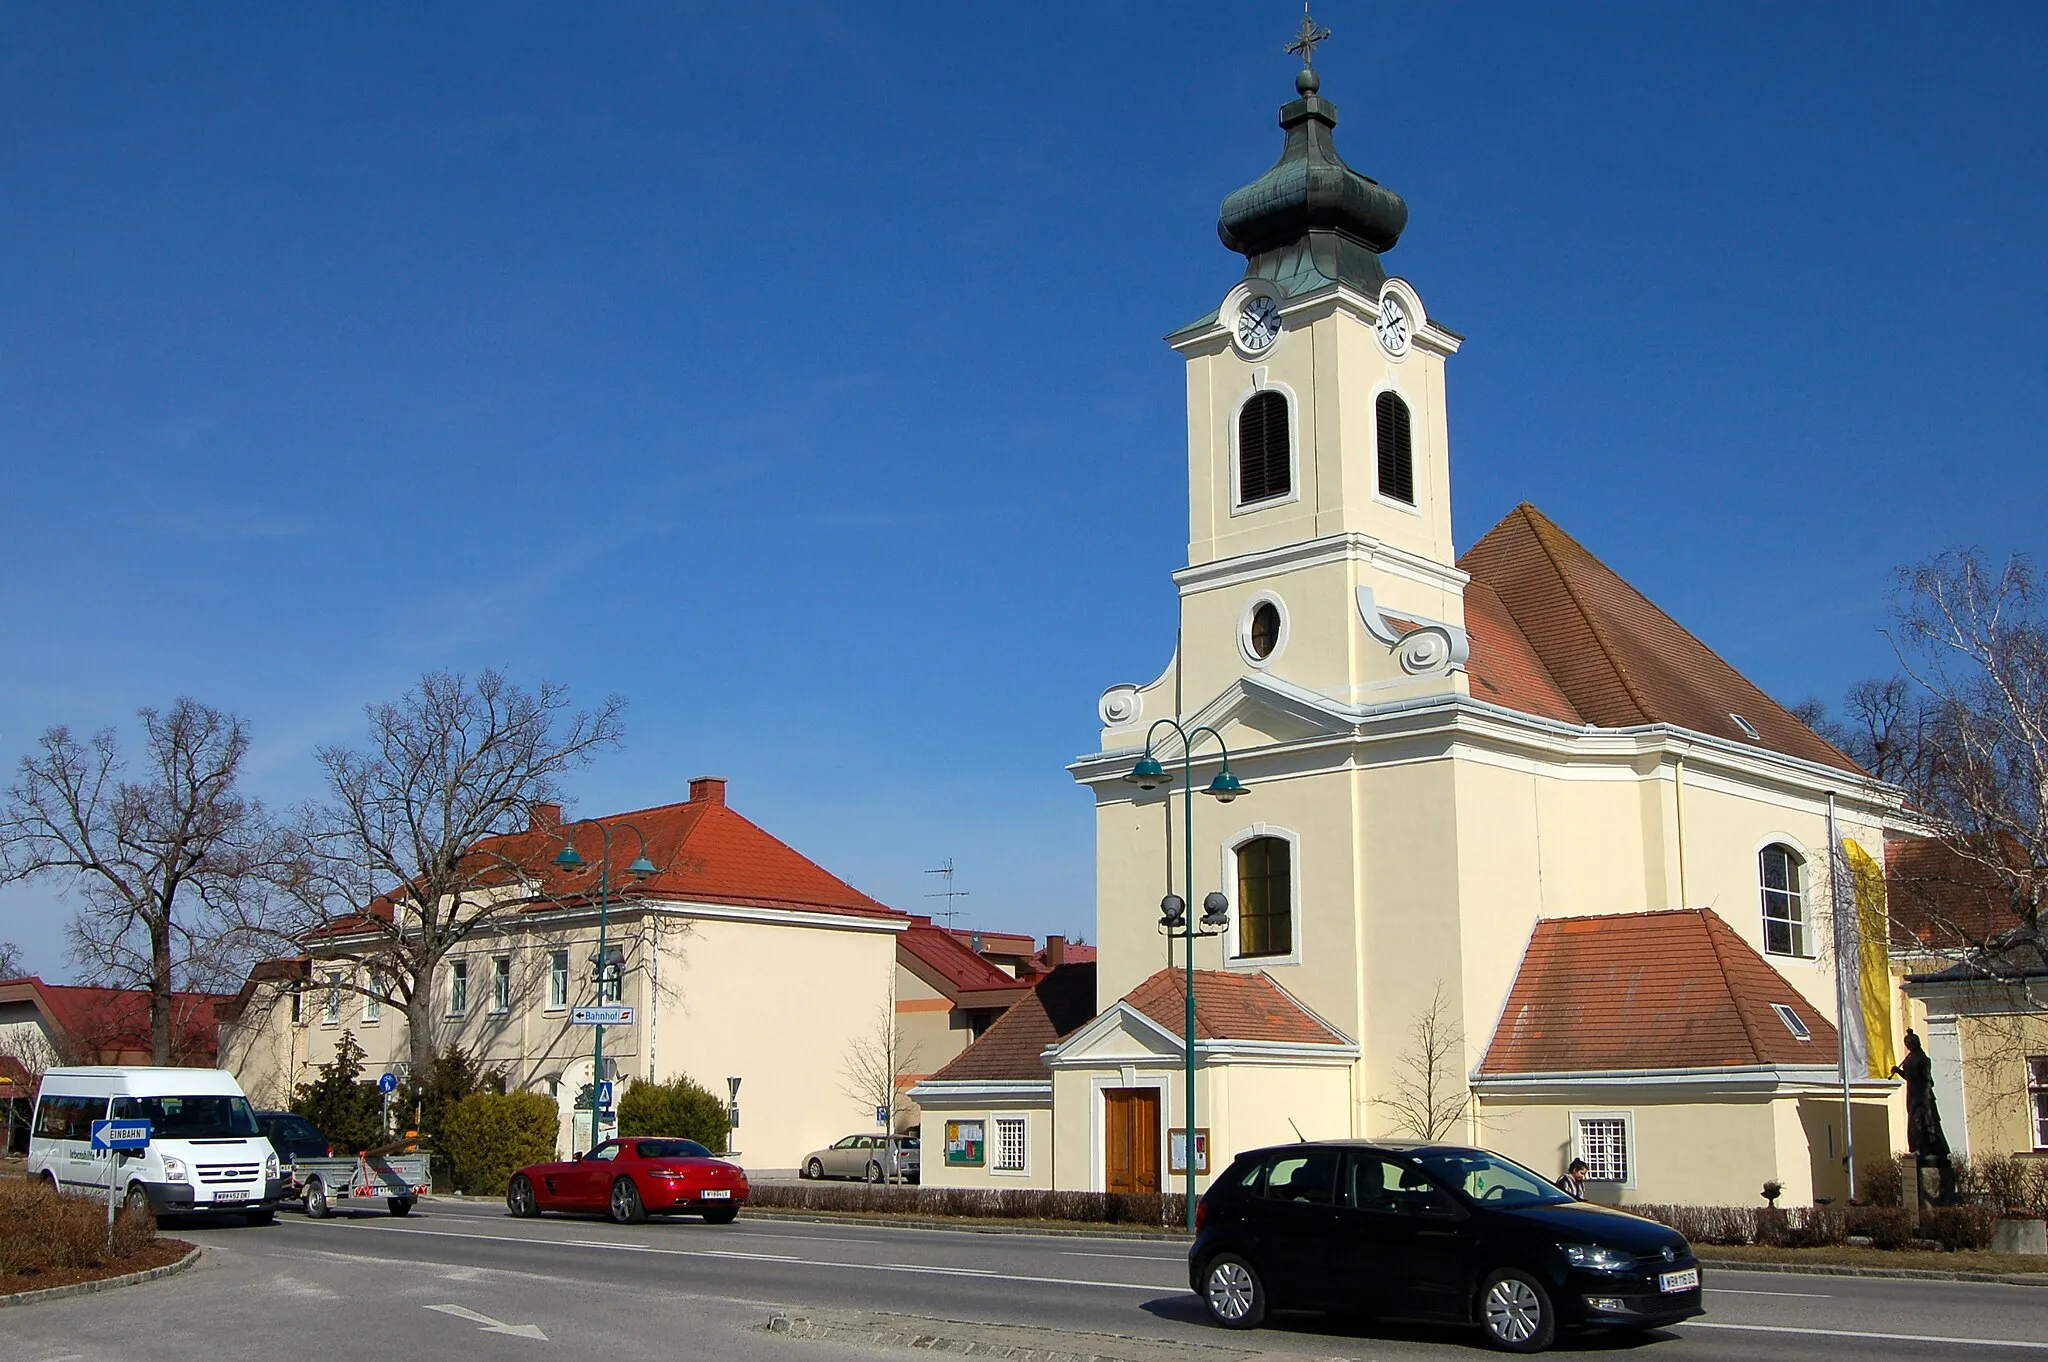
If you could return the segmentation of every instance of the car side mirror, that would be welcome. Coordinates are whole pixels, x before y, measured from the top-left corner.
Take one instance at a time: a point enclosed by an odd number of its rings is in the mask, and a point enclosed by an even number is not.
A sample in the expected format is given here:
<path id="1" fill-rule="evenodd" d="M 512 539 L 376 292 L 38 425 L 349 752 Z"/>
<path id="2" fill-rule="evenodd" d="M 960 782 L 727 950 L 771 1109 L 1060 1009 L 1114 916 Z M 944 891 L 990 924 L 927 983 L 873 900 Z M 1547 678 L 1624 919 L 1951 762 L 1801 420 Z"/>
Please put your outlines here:
<path id="1" fill-rule="evenodd" d="M 579 1162 L 583 1161 L 586 1157 L 585 1153 L 579 1151 L 574 1156 L 574 1161 Z"/>

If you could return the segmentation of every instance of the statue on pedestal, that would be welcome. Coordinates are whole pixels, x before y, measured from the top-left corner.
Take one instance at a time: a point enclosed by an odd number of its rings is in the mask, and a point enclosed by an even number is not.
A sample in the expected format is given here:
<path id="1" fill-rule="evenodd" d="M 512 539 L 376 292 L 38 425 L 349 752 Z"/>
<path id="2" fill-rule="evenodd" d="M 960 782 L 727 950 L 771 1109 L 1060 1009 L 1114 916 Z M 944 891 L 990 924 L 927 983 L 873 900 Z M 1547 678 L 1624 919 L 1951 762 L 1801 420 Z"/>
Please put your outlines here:
<path id="1" fill-rule="evenodd" d="M 1950 1149 L 1943 1131 L 1933 1082 L 1931 1061 L 1925 1053 L 1919 1036 L 1909 1028 L 1904 1037 L 1906 1056 L 1893 1068 L 1892 1075 L 1905 1080 L 1907 1100 L 1907 1141 L 1909 1151 L 1915 1155 L 1916 1169 L 1940 1169 L 1937 1202 L 1951 1205 L 1955 1198 L 1954 1174 L 1950 1162 Z"/>

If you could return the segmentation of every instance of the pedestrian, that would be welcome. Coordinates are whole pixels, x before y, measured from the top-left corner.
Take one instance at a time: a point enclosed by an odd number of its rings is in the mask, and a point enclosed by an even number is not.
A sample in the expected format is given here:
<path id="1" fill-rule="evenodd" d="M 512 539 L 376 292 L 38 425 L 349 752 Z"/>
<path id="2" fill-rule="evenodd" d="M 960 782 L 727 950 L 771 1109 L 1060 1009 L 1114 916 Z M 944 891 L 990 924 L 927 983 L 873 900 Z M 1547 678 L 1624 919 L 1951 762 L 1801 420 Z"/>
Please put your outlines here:
<path id="1" fill-rule="evenodd" d="M 1574 1200 L 1583 1200 L 1589 1165 L 1581 1158 L 1574 1157 L 1569 1163 L 1565 1174 L 1557 1180 L 1556 1185 Z"/>

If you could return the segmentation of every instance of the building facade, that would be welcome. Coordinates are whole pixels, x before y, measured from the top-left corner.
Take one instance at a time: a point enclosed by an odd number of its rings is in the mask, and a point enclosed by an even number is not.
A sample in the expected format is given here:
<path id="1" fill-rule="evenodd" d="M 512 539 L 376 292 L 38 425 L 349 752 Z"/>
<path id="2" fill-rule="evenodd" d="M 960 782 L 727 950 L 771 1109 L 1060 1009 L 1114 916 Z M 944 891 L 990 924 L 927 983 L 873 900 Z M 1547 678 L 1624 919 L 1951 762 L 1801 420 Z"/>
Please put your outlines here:
<path id="1" fill-rule="evenodd" d="M 1185 962 L 1159 920 L 1162 895 L 1226 896 L 1227 925 L 1196 943 L 1196 1161 L 1278 1138 L 1430 1133 L 1488 1142 L 1553 1175 L 1574 1155 L 1594 1156 L 1609 1200 L 1751 1201 L 1770 1179 L 1794 1202 L 1841 1193 L 1850 1130 L 1842 1117 L 1831 863 L 1851 845 L 1879 857 L 1898 800 L 1536 510 L 1520 505 L 1462 556 L 1453 548 L 1447 372 L 1462 342 L 1383 261 L 1407 225 L 1403 200 L 1345 164 L 1333 144 L 1337 113 L 1307 70 L 1280 116 L 1285 146 L 1275 167 L 1223 201 L 1218 233 L 1247 265 L 1213 311 L 1167 338 L 1186 363 L 1188 560 L 1176 573 L 1179 645 L 1159 677 L 1104 692 L 1096 748 L 1068 769 L 1095 798 L 1099 1020 L 1047 1045 L 1045 1120 L 1057 1158 L 1015 1155 L 1055 1186 L 1109 1190 L 1178 1186 L 1184 1023 L 1164 999 Z M 1890 1008 L 1850 1006 L 1859 1143 L 1888 1145 Z M 912 1091 L 934 1121 L 994 1121 L 963 1083 L 1038 1082 L 1019 1061 L 996 1074 L 969 1053 Z M 1542 946 L 1573 919 L 1633 921 L 1586 938 L 1611 952 L 1607 974 L 1549 972 Z M 1183 879 L 1182 733 L 1191 733 L 1193 884 Z M 1453 1120 L 1414 1110 L 1416 1085 L 1452 1096 Z M 1126 779 L 1148 754 L 1174 777 L 1149 792 Z M 1225 769 L 1251 793 L 1230 803 L 1198 793 Z M 926 1157 L 929 1181 L 976 1180 L 972 1166 Z M 1507 1044 L 1513 1030 L 1565 1037 L 1561 1049 Z M 1687 1025 L 1694 1001 L 1728 1025 Z M 1626 985 L 1646 971 L 1662 980 L 1655 996 Z"/>

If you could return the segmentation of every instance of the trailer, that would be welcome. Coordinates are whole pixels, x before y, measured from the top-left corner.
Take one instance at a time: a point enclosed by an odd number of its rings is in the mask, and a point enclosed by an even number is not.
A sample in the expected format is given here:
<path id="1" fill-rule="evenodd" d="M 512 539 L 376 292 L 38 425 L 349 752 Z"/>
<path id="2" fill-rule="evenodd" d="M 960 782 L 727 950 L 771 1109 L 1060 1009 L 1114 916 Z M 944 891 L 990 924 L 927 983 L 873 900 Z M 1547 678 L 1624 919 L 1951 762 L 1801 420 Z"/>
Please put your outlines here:
<path id="1" fill-rule="evenodd" d="M 326 1218 L 342 1206 L 361 1206 L 364 1202 L 382 1199 L 393 1216 L 409 1215 L 419 1197 L 432 1191 L 429 1155 L 406 1151 L 413 1147 L 410 1142 L 368 1151 L 354 1157 L 297 1158 L 288 1167 L 288 1175 L 308 1218 Z"/>

